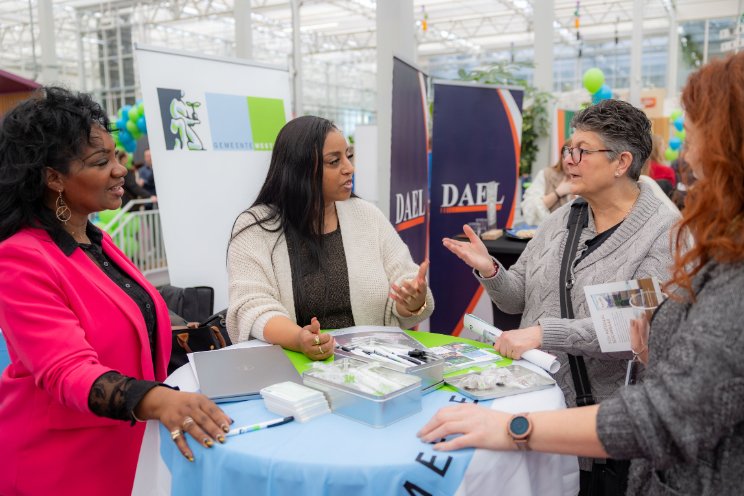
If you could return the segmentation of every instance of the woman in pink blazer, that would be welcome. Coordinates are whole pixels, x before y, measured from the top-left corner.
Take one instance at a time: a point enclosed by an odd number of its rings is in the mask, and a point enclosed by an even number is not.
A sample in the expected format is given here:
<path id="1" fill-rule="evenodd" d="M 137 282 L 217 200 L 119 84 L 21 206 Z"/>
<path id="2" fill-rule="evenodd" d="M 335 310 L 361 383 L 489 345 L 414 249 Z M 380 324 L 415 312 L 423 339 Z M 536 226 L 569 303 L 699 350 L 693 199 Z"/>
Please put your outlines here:
<path id="1" fill-rule="evenodd" d="M 170 327 L 167 309 L 159 294 L 109 238 L 87 221 L 89 213 L 120 207 L 126 168 L 117 162 L 106 113 L 87 95 L 56 88 L 47 88 L 6 114 L 0 127 L 0 326 L 7 340 L 11 363 L 0 377 L 0 495 L 130 494 L 145 424 L 137 421 L 156 419 L 165 424 L 184 456 L 194 460 L 183 433 L 187 432 L 199 443 L 209 448 L 215 441 L 223 442 L 231 419 L 203 395 L 179 392 L 163 385 L 170 352 Z"/>

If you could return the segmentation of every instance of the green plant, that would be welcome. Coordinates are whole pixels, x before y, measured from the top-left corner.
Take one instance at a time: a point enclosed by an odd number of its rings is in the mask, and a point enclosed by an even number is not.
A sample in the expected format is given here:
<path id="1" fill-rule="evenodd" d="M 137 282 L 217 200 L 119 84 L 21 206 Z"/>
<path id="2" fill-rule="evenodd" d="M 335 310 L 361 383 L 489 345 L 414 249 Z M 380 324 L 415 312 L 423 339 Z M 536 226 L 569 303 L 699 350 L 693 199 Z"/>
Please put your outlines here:
<path id="1" fill-rule="evenodd" d="M 522 138 L 520 156 L 520 174 L 530 174 L 538 152 L 537 140 L 542 137 L 548 137 L 550 129 L 550 124 L 548 110 L 554 97 L 551 93 L 539 90 L 525 79 L 515 76 L 514 72 L 518 69 L 533 66 L 528 63 L 497 63 L 486 69 L 476 69 L 469 72 L 461 69 L 457 72 L 460 79 L 467 81 L 474 81 L 486 84 L 519 86 L 524 89 L 524 93 L 522 117 Z"/>

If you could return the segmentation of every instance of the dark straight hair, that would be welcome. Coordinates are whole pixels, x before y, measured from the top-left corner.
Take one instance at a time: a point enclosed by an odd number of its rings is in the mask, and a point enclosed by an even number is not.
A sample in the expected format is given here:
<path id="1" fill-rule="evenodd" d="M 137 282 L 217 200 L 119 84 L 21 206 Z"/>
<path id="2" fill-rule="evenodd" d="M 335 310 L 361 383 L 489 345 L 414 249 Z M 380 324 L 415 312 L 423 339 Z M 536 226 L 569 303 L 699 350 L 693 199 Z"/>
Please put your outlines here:
<path id="1" fill-rule="evenodd" d="M 0 124 L 0 241 L 5 240 L 23 228 L 32 226 L 51 231 L 59 230 L 59 224 L 52 211 L 45 206 L 46 180 L 46 167 L 51 168 L 67 176 L 71 161 L 80 158 L 86 145 L 90 145 L 92 127 L 97 125 L 108 131 L 109 121 L 104 110 L 89 94 L 73 92 L 60 87 L 46 87 L 39 89 L 35 95 L 19 104 L 5 115 Z"/>
<path id="2" fill-rule="evenodd" d="M 269 208 L 268 213 L 262 217 L 248 210 L 243 212 L 253 216 L 253 221 L 235 233 L 235 223 L 228 248 L 229 252 L 232 241 L 249 228 L 256 225 L 269 232 L 283 232 L 288 245 L 298 249 L 289 250 L 295 307 L 299 309 L 305 300 L 302 279 L 303 274 L 323 269 L 323 256 L 324 202 L 322 189 L 323 179 L 323 148 L 328 133 L 339 130 L 330 120 L 315 116 L 302 116 L 288 122 L 280 131 L 276 138 L 266 179 L 252 207 L 265 206 Z M 309 264 L 303 265 L 300 247 L 308 248 L 310 257 Z M 297 311 L 298 323 L 304 321 Z M 271 229 L 268 224 L 277 225 Z"/>

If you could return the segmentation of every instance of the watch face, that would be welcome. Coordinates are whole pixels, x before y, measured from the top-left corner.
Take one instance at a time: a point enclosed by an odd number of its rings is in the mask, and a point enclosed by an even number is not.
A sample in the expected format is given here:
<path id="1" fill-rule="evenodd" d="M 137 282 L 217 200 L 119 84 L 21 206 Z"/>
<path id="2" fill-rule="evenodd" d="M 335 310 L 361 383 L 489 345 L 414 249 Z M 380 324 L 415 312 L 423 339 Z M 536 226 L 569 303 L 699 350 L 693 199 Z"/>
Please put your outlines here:
<path id="1" fill-rule="evenodd" d="M 529 426 L 529 422 L 527 418 L 523 416 L 517 416 L 511 420 L 510 427 L 511 432 L 515 435 L 518 436 L 525 434 L 528 430 Z"/>

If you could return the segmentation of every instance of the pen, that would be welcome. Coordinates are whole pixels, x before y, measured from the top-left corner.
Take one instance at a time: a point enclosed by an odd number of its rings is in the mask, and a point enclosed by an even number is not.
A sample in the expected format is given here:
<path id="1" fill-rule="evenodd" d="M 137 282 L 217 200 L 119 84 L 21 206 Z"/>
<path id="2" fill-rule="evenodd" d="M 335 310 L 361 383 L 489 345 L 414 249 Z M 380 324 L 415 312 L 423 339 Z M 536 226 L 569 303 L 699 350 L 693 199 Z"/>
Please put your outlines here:
<path id="1" fill-rule="evenodd" d="M 255 431 L 269 428 L 288 423 L 294 420 L 294 416 L 287 416 L 266 421 L 251 425 L 235 428 L 230 430 L 225 436 L 229 437 Z"/>

